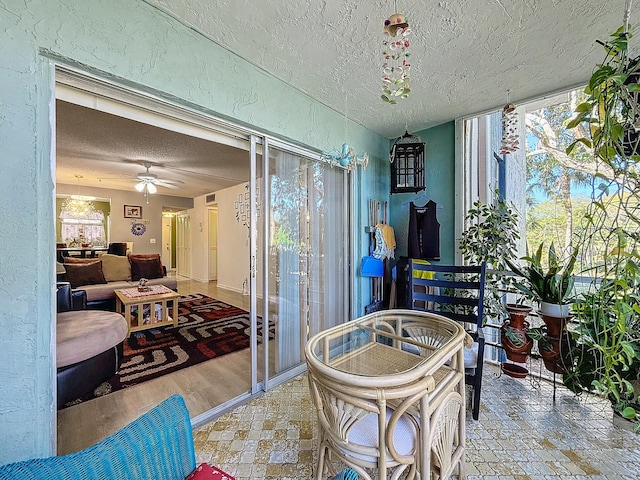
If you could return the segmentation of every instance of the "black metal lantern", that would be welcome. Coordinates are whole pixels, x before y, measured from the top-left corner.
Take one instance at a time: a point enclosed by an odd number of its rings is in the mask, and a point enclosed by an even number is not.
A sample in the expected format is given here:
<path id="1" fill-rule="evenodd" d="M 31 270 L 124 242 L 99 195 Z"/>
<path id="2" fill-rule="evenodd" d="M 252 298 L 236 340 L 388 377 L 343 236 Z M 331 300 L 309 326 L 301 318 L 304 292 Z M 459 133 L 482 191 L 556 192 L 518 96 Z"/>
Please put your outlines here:
<path id="1" fill-rule="evenodd" d="M 391 173 L 391 194 L 396 193 L 417 192 L 425 189 L 424 151 L 425 145 L 418 136 L 411 135 L 405 130 L 405 134 L 397 139 L 390 151 Z"/>

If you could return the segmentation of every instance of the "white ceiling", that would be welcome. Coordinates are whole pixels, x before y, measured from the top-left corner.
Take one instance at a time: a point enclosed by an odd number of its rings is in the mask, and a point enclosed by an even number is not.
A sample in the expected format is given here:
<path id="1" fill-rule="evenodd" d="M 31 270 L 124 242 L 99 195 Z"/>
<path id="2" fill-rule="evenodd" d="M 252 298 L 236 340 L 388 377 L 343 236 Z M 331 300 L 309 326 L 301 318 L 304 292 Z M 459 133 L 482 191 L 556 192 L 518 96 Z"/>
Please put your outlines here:
<path id="1" fill-rule="evenodd" d="M 463 116 L 501 108 L 509 100 L 518 103 L 586 83 L 594 66 L 605 58 L 603 49 L 595 40 L 604 40 L 623 23 L 625 0 L 408 0 L 382 1 L 334 0 L 295 2 L 280 0 L 144 0 L 272 75 L 375 132 L 392 139 L 405 131 L 416 132 Z M 145 159 L 166 167 L 151 170 L 160 177 L 189 181 L 181 191 L 159 191 L 169 194 L 191 196 L 247 180 L 248 160 L 239 163 L 234 155 L 242 151 L 119 119 L 95 118 L 101 112 L 86 112 L 73 105 L 61 106 L 58 113 L 58 181 L 73 184 L 78 173 L 90 178 L 134 175 L 143 169 L 139 164 Z M 411 95 L 392 106 L 381 101 L 383 22 L 395 9 L 406 14 L 411 28 Z M 100 185 L 111 188 L 131 188 L 134 181 L 116 184 L 101 180 Z M 196 175 L 179 172 L 176 167 Z"/>

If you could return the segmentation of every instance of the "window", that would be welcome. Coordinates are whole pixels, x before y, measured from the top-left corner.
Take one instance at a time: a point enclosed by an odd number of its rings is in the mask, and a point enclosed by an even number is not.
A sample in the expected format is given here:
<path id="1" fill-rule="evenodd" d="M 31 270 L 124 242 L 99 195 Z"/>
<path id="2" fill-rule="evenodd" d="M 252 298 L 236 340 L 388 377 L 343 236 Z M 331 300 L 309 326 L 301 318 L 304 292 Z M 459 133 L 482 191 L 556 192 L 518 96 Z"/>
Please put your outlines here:
<path id="1" fill-rule="evenodd" d="M 95 245 L 104 245 L 106 241 L 104 222 L 104 213 L 101 211 L 94 211 L 83 217 L 76 217 L 68 211 L 62 210 L 60 214 L 61 228 L 61 240 L 70 246 L 77 244 L 87 243 Z"/>

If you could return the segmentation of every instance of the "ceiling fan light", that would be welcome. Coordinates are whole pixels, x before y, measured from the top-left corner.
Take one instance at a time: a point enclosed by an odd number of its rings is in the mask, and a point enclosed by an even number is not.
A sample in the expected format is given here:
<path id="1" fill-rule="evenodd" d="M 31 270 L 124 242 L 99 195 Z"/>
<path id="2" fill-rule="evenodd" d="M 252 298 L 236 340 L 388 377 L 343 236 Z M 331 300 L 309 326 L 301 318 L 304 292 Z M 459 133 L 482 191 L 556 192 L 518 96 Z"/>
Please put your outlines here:
<path id="1" fill-rule="evenodd" d="M 157 190 L 156 186 L 152 183 L 148 183 L 147 185 L 147 189 L 150 194 L 154 194 L 158 191 Z"/>
<path id="2" fill-rule="evenodd" d="M 144 182 L 140 182 L 135 185 L 135 189 L 139 192 L 142 192 L 144 190 L 145 184 Z"/>

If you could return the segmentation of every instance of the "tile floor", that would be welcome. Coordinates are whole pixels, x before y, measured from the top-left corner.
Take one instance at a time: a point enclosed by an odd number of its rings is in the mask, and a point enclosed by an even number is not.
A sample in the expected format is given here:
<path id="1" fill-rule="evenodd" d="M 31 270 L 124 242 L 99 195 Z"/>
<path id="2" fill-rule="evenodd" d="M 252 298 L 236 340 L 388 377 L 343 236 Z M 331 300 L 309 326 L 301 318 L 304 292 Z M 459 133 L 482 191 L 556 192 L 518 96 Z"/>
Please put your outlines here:
<path id="1" fill-rule="evenodd" d="M 487 366 L 483 383 L 483 400 L 479 421 L 473 421 L 469 415 L 467 425 L 467 472 L 469 480 L 521 480 L 640 479 L 640 436 L 613 425 L 609 403 L 590 395 L 576 396 L 559 385 L 554 403 L 552 383 L 513 378 L 501 375 L 497 367 Z M 311 480 L 316 458 L 316 419 L 308 392 L 307 378 L 304 374 L 272 390 L 263 396 L 220 417 L 214 422 L 194 431 L 197 461 L 214 464 L 241 480 L 256 479 Z"/>

